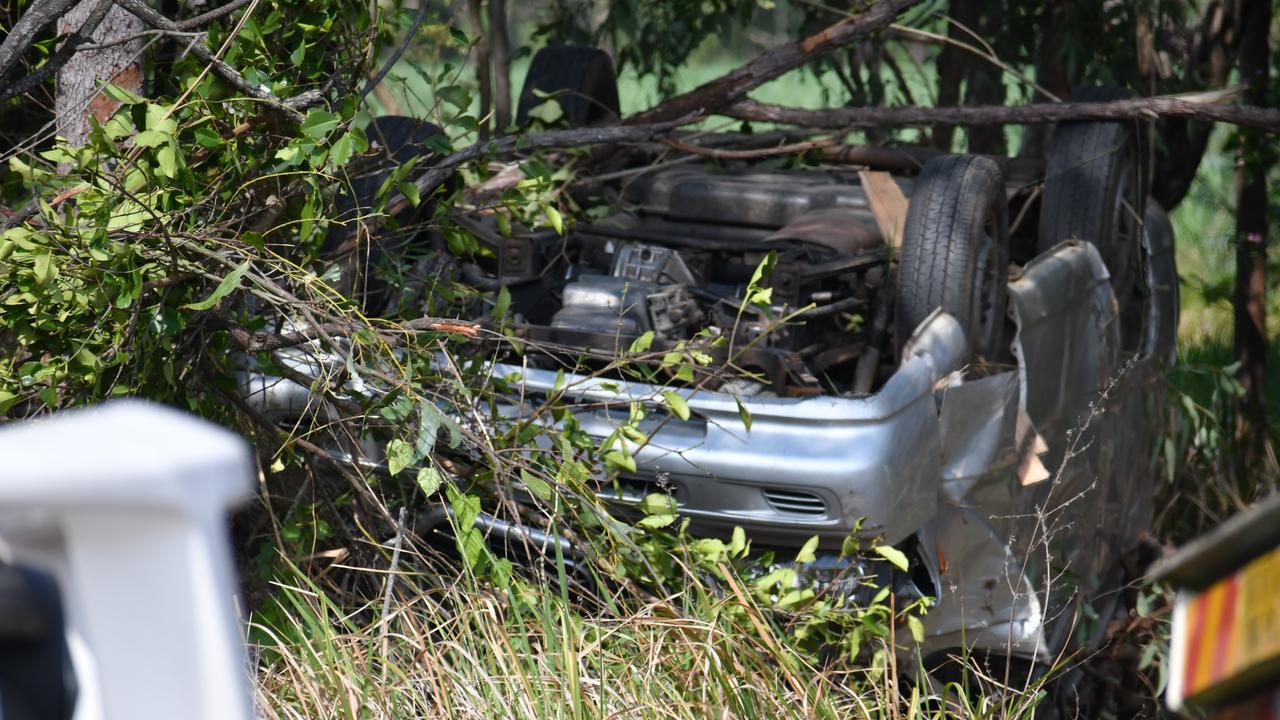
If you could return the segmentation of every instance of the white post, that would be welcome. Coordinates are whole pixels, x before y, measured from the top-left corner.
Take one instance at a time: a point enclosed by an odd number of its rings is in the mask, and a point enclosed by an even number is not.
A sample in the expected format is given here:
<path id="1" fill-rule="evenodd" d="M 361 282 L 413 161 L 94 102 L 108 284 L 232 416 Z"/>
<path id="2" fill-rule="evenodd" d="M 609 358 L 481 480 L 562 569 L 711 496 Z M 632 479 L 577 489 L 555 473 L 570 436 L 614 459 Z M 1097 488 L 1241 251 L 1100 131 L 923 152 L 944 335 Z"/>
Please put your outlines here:
<path id="1" fill-rule="evenodd" d="M 12 424 L 0 430 L 0 554 L 0 559 L 37 566 L 57 576 L 67 616 L 68 636 L 80 688 L 74 717 L 80 720 L 252 720 L 251 690 L 236 607 L 237 587 L 225 522 L 228 509 L 252 496 L 254 471 L 247 444 L 234 433 L 173 409 L 127 399 L 90 409 L 62 412 L 49 419 Z"/>

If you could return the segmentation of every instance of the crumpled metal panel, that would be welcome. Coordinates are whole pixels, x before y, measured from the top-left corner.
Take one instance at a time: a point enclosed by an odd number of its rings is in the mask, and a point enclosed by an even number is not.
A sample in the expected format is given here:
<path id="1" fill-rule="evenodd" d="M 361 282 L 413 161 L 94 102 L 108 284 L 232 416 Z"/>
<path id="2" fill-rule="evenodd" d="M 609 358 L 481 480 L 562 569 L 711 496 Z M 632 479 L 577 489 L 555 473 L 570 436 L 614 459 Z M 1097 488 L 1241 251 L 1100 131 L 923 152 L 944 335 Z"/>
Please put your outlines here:
<path id="1" fill-rule="evenodd" d="M 1076 621 L 1072 612 L 1100 583 L 1098 577 L 1150 522 L 1151 460 L 1162 399 L 1157 372 L 1172 341 L 1168 329 L 1177 312 L 1169 294 L 1153 294 L 1145 324 L 1165 330 L 1150 333 L 1140 358 L 1122 358 L 1117 307 L 1105 267 L 1093 244 L 1067 242 L 1033 261 L 1010 284 L 1010 312 L 1018 331 L 1012 346 L 1019 368 L 940 390 L 940 426 L 944 499 L 932 534 L 938 547 L 944 593 L 950 589 L 957 597 L 943 600 L 926 617 L 930 648 L 943 647 L 957 621 L 965 623 L 968 644 L 986 649 L 1040 656 L 1057 651 Z M 1050 448 L 1043 456 L 1050 478 L 1028 485 L 1019 474 L 1018 415 L 1022 410 Z M 983 621 L 985 592 L 1001 591 L 996 613 Z M 1177 278 L 1149 254 L 1149 274 Z M 1004 554 L 1018 562 L 1002 565 L 995 560 Z"/>
<path id="2" fill-rule="evenodd" d="M 1039 596 L 1025 575 L 1023 559 L 1015 555 L 980 511 L 943 501 L 930 529 L 937 541 L 941 583 L 939 602 L 923 617 L 926 634 L 925 653 L 959 647 L 977 648 L 1044 659 L 1047 653 L 1042 630 L 1044 618 Z"/>
<path id="3" fill-rule="evenodd" d="M 1020 550 L 1064 539 L 1058 559 L 1076 577 L 1087 577 L 1102 566 L 1102 552 L 1096 538 L 1106 489 L 1097 484 L 1113 482 L 1109 465 L 1116 448 L 1113 443 L 1100 441 L 1104 415 L 1093 412 L 1101 394 L 1109 389 L 1119 365 L 1120 334 L 1116 303 L 1102 257 L 1091 243 L 1066 243 L 1031 262 L 1020 277 L 1010 282 L 1010 305 L 1018 331 L 1013 347 L 1024 379 L 1024 409 L 1050 448 L 1043 459 L 1052 476 L 1010 509 L 1015 514 L 1031 514 L 1018 531 Z"/>

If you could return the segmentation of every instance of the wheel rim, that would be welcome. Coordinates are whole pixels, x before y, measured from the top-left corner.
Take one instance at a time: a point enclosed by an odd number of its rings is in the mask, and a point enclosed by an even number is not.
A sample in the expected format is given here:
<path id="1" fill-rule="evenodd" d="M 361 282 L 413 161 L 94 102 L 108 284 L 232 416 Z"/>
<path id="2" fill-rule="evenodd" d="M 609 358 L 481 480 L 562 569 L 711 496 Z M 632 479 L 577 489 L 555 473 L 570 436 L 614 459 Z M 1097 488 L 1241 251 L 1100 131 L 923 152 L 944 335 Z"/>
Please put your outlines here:
<path id="1" fill-rule="evenodd" d="M 1137 214 L 1139 189 L 1137 183 L 1133 182 L 1133 165 L 1131 153 L 1124 153 L 1121 157 L 1122 166 L 1118 177 L 1112 212 L 1110 237 L 1107 242 L 1105 260 L 1112 277 L 1112 285 L 1118 297 L 1130 285 L 1139 226 Z"/>
<path id="2" fill-rule="evenodd" d="M 976 353 L 988 353 L 994 341 L 994 333 L 1002 319 L 997 317 L 1000 288 L 1000 268 L 999 245 L 995 239 L 999 233 L 998 218 L 990 211 L 985 219 L 978 240 L 978 249 L 974 276 L 976 285 L 973 293 L 971 313 L 974 333 L 973 346 Z"/>

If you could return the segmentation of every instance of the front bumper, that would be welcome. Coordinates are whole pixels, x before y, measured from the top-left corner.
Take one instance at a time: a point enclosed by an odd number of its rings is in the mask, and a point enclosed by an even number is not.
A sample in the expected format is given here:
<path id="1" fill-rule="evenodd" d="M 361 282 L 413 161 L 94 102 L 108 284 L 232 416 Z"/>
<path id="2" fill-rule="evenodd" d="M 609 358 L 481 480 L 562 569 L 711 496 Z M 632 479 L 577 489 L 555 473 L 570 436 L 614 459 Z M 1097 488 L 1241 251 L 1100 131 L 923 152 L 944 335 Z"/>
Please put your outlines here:
<path id="1" fill-rule="evenodd" d="M 552 398 L 569 405 L 580 428 L 599 443 L 629 420 L 633 402 L 647 410 L 640 427 L 647 437 L 644 443 L 625 442 L 637 469 L 601 486 L 601 497 L 614 504 L 635 504 L 651 491 L 672 494 L 695 534 L 724 536 L 740 525 L 757 544 L 795 547 L 816 534 L 824 547 L 837 547 L 851 532 L 895 543 L 909 536 L 936 514 L 941 455 L 934 386 L 961 361 L 965 346 L 962 331 L 951 317 L 940 314 L 921 328 L 898 370 L 877 394 L 857 397 L 736 397 L 725 393 L 671 388 L 498 364 L 493 373 L 520 388 L 527 407 Z M 663 391 L 683 395 L 691 414 L 682 421 L 663 410 Z M 527 416 L 530 408 L 512 404 L 503 409 L 510 418 Z M 750 414 L 750 428 L 743 419 L 742 411 Z"/>

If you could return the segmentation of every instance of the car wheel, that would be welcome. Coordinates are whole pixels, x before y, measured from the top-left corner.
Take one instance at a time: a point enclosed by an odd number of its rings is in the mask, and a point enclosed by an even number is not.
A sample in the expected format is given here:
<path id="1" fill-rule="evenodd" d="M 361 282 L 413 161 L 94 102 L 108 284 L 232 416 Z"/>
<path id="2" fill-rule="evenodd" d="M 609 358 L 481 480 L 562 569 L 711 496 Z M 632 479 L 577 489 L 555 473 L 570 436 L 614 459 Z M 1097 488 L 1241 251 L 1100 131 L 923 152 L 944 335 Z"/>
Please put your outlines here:
<path id="1" fill-rule="evenodd" d="M 1145 175 L 1140 159 L 1142 150 L 1139 126 L 1131 122 L 1081 122 L 1058 123 L 1046 171 L 1039 230 L 1039 251 L 1043 252 L 1064 241 L 1074 239 L 1089 241 L 1096 245 L 1108 269 L 1115 294 L 1123 307 L 1130 298 L 1140 276 L 1141 250 L 1140 240 L 1145 194 Z M 1133 97 L 1132 93 L 1117 87 L 1086 87 L 1073 90 L 1069 100 L 1083 102 L 1103 102 Z"/>
<path id="2" fill-rule="evenodd" d="M 1007 301 L 1008 249 L 1009 243 L 1005 186 L 999 167 L 990 159 L 978 156 L 950 155 L 932 159 L 926 164 L 912 191 L 902 242 L 895 312 L 896 335 L 899 348 L 928 315 L 939 307 L 956 318 L 965 331 L 971 353 L 992 360 L 999 356 Z"/>
<path id="3" fill-rule="evenodd" d="M 580 127 L 616 121 L 620 116 L 620 110 L 615 69 L 611 57 L 601 49 L 579 46 L 545 47 L 536 53 L 524 82 L 518 103 L 516 125 L 527 126 L 532 111 L 545 102 L 549 94 L 558 100 L 570 127 Z"/>
<path id="4" fill-rule="evenodd" d="M 321 252 L 329 255 L 339 251 L 353 238 L 358 238 L 362 220 L 373 212 L 377 193 L 396 168 L 419 157 L 419 168 L 429 165 L 437 156 L 425 145 L 433 137 L 444 132 L 432 123 L 405 116 L 382 116 L 374 119 L 364 130 L 375 156 L 371 159 L 367 155 L 351 165 L 348 186 L 341 188 L 335 202 L 337 213 Z M 343 252 L 339 263 L 341 272 L 336 288 L 359 303 L 366 314 L 377 315 L 384 309 L 389 294 L 387 282 L 371 272 L 389 256 L 401 253 L 418 233 L 416 226 L 433 216 L 436 203 L 425 200 L 416 207 L 407 208 L 393 217 L 399 229 L 395 231 L 384 230 L 366 244 L 362 243 L 349 252 Z"/>

